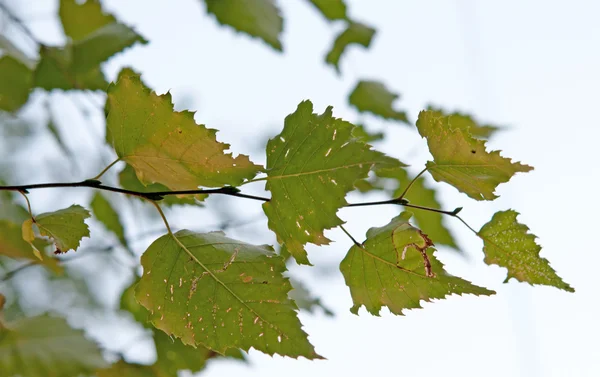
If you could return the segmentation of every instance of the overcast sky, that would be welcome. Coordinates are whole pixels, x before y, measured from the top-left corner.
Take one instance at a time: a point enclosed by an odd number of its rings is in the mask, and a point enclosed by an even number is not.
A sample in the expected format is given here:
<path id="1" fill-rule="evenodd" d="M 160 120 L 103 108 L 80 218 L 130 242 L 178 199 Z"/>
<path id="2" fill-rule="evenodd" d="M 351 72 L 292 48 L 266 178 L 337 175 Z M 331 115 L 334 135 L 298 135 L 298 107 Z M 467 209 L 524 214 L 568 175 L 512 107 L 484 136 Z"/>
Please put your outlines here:
<path id="1" fill-rule="evenodd" d="M 219 130 L 218 139 L 230 143 L 234 152 L 250 154 L 255 162 L 264 163 L 266 157 L 256 149 L 281 129 L 284 118 L 304 99 L 312 100 L 318 112 L 333 104 L 335 117 L 364 122 L 371 130 L 389 129 L 390 138 L 377 147 L 420 170 L 429 157 L 424 141 L 409 127 L 356 113 L 347 105 L 347 95 L 359 79 L 380 79 L 403 96 L 396 106 L 408 110 L 413 120 L 428 103 L 474 113 L 479 119 L 509 127 L 488 143 L 508 156 L 534 166 L 534 172 L 521 174 L 499 188 L 500 199 L 489 203 L 474 202 L 447 185 L 440 184 L 445 208 L 465 207 L 461 216 L 477 229 L 497 211 L 512 208 L 521 213 L 519 220 L 529 226 L 543 248 L 543 254 L 563 278 L 576 289 L 576 294 L 518 283 L 503 284 L 505 269 L 483 265 L 482 242 L 458 223 L 449 221 L 467 258 L 441 248 L 437 255 L 445 262 L 449 271 L 497 291 L 493 297 L 456 296 L 424 305 L 424 309 L 407 312 L 407 316 L 395 316 L 384 310 L 381 317 L 372 317 L 363 308 L 357 316 L 350 314 L 351 298 L 337 267 L 351 243 L 340 231 L 326 234 L 337 242 L 327 247 L 309 247 L 309 256 L 316 267 L 294 268 L 336 313 L 336 317 L 300 314 L 312 342 L 326 361 L 295 360 L 250 352 L 251 367 L 221 360 L 210 364 L 205 375 L 284 376 L 376 375 L 419 376 L 600 376 L 600 335 L 598 293 L 600 256 L 597 240 L 600 206 L 597 196 L 600 174 L 597 153 L 600 134 L 597 114 L 600 78 L 600 3 L 593 1 L 435 1 L 347 0 L 351 17 L 378 28 L 370 50 L 353 48 L 342 59 L 340 76 L 322 60 L 341 25 L 330 26 L 305 0 L 279 0 L 285 19 L 284 54 L 276 53 L 261 42 L 218 26 L 197 0 L 109 0 L 104 5 L 152 42 L 147 46 L 134 48 L 110 61 L 104 68 L 112 80 L 123 65 L 130 65 L 142 72 L 144 81 L 160 93 L 171 90 L 177 107 L 198 110 L 196 120 Z M 340 211 L 349 231 L 361 240 L 369 227 L 385 225 L 399 209 L 373 207 Z M 172 219 L 178 228 L 212 222 L 198 209 Z M 255 243 L 273 243 L 273 236 L 265 231 L 251 234 L 238 230 L 229 234 Z M 56 25 L 43 21 L 30 24 L 36 33 L 59 36 Z M 233 200 L 238 212 L 260 213 L 260 203 Z M 143 345 L 129 355 L 142 361 L 147 353 Z M 266 221 L 256 227 L 266 229 Z"/>

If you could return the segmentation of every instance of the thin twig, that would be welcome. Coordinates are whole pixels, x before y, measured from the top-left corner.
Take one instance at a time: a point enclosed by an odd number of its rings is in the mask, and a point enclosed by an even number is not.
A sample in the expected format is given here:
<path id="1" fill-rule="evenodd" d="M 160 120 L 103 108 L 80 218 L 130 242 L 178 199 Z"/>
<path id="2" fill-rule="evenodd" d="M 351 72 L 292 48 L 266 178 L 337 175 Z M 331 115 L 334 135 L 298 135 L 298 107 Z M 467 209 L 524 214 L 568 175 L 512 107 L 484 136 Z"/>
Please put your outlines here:
<path id="1" fill-rule="evenodd" d="M 92 178 L 90 179 L 93 180 L 98 180 L 112 167 L 121 160 L 118 158 L 112 162 L 102 170 L 99 174 Z"/>
<path id="2" fill-rule="evenodd" d="M 34 35 L 31 31 L 20 18 L 15 15 L 4 3 L 4 1 L 0 1 L 0 8 L 7 16 L 10 20 L 21 28 L 25 35 L 26 35 L 34 42 L 39 45 L 43 45 Z"/>
<path id="3" fill-rule="evenodd" d="M 417 174 L 407 186 L 402 193 L 398 198 L 399 200 L 403 199 L 416 180 L 423 174 L 427 171 L 427 167 L 425 167 L 421 172 Z"/>
<path id="4" fill-rule="evenodd" d="M 345 234 L 351 239 L 354 244 L 360 248 L 363 248 L 363 245 L 356 240 L 343 226 L 344 225 L 340 225 L 340 227 Z"/>

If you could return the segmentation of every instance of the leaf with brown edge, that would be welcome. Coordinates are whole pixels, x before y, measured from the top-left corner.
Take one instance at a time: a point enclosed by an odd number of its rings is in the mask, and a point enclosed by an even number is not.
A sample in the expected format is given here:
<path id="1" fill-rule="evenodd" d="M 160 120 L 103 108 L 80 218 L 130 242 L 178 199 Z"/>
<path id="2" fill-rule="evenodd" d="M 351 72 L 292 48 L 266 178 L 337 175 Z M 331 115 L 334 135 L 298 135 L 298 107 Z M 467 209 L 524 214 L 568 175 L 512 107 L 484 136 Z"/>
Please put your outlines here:
<path id="1" fill-rule="evenodd" d="M 119 158 L 133 167 L 140 181 L 144 184 L 160 183 L 172 190 L 196 189 L 200 186 L 211 187 L 236 186 L 254 177 L 263 167 L 252 163 L 246 155 L 238 155 L 234 159 L 230 153 L 224 153 L 230 146 L 217 141 L 215 136 L 217 131 L 195 123 L 192 112 L 186 111 L 180 112 L 174 111 L 170 94 L 158 95 L 143 84 L 139 75 L 126 67 L 120 73 L 117 82 L 109 85 L 107 102 L 107 140 L 114 148 Z"/>
<path id="2" fill-rule="evenodd" d="M 436 181 L 442 181 L 448 183 L 475 200 L 493 200 L 498 197 L 494 192 L 498 185 L 508 181 L 516 172 L 529 172 L 533 167 L 516 162 L 512 162 L 511 159 L 500 156 L 500 151 L 486 151 L 486 141 L 473 138 L 467 130 L 453 127 L 450 117 L 445 117 L 434 111 L 422 111 L 417 121 L 417 128 L 422 137 L 426 138 L 430 152 L 435 160 L 426 163 L 427 169 Z"/>
<path id="3" fill-rule="evenodd" d="M 328 107 L 322 115 L 313 113 L 313 104 L 309 101 L 304 101 L 298 105 L 295 112 L 286 117 L 282 132 L 267 143 L 267 179 L 266 187 L 271 193 L 271 200 L 263 204 L 263 209 L 268 218 L 268 227 L 276 233 L 279 244 L 283 244 L 299 264 L 310 264 L 304 246 L 308 242 L 318 245 L 329 244 L 330 240 L 323 233 L 325 229 L 331 229 L 344 223 L 336 214 L 338 210 L 347 204 L 345 197 L 347 193 L 353 190 L 355 182 L 367 177 L 369 170 L 376 166 L 401 166 L 401 162 L 372 149 L 370 145 L 355 137 L 353 133 L 355 126 L 341 119 L 333 117 L 332 107 Z"/>
<path id="4" fill-rule="evenodd" d="M 432 242 L 427 236 L 408 222 L 411 212 L 404 212 L 382 227 L 369 229 L 366 240 L 361 246 L 353 245 L 340 265 L 340 269 L 351 292 L 353 303 L 352 311 L 355 315 L 363 304 L 372 315 L 378 315 L 382 307 L 386 306 L 394 314 L 403 314 L 403 310 L 421 307 L 420 300 L 442 299 L 451 294 L 461 294 L 490 295 L 495 293 L 447 273 L 441 264 L 433 254 Z"/>
<path id="5" fill-rule="evenodd" d="M 43 250 L 48 244 L 45 240 L 35 239 L 31 244 L 24 240 L 22 236 L 22 227 L 9 221 L 0 219 L 0 254 L 14 259 L 24 259 L 47 267 L 54 272 L 58 274 L 62 273 L 63 269 L 58 263 L 57 259 L 48 255 L 43 255 L 43 259 L 41 261 L 32 251 L 32 245 L 39 250 Z"/>
<path id="6" fill-rule="evenodd" d="M 513 210 L 496 212 L 491 220 L 482 227 L 478 234 L 484 242 L 483 250 L 485 254 L 484 262 L 489 265 L 493 264 L 507 268 L 508 272 L 505 284 L 511 278 L 534 285 L 537 284 L 553 286 L 566 291 L 574 292 L 573 288 L 559 277 L 549 264 L 548 260 L 540 256 L 541 247 L 534 241 L 537 237 L 529 232 L 529 228 L 525 225 L 518 222 L 516 217 L 520 214 Z"/>
<path id="7" fill-rule="evenodd" d="M 78 205 L 73 205 L 69 207 L 58 211 L 43 213 L 39 215 L 35 216 L 35 222 L 42 236 L 50 237 L 56 245 L 56 253 L 65 253 L 70 250 L 77 250 L 80 244 L 81 239 L 90 235 L 88 226 L 84 220 L 90 217 L 89 211 Z"/>
<path id="8" fill-rule="evenodd" d="M 277 354 L 296 358 L 302 356 L 311 359 L 321 358 L 310 344 L 297 316 L 297 306 L 286 296 L 291 288 L 289 281 L 283 274 L 286 270 L 284 261 L 268 246 L 256 246 L 225 237 L 221 232 L 199 233 L 183 230 L 172 235 L 168 234 L 157 239 L 143 254 L 141 260 L 144 272 L 135 290 L 137 301 L 150 311 L 149 319 L 154 326 L 168 334 L 180 338 L 183 343 L 189 345 L 201 345 L 222 354 L 232 347 L 247 350 L 253 348 L 270 355 Z"/>
<path id="9" fill-rule="evenodd" d="M 436 244 L 446 245 L 455 249 L 459 249 L 449 229 L 445 226 L 443 215 L 437 212 L 422 210 L 415 210 L 412 217 L 418 227 L 424 231 Z M 423 176 L 419 176 L 413 183 L 411 187 L 404 197 L 406 199 L 413 204 L 435 209 L 441 209 L 441 205 L 437 197 L 437 192 L 432 188 L 428 186 Z M 389 169 L 378 169 L 374 172 L 378 177 L 392 179 L 397 182 L 397 187 L 392 193 L 393 198 L 398 198 L 408 186 L 414 177 L 410 175 L 406 169 L 400 167 Z"/>

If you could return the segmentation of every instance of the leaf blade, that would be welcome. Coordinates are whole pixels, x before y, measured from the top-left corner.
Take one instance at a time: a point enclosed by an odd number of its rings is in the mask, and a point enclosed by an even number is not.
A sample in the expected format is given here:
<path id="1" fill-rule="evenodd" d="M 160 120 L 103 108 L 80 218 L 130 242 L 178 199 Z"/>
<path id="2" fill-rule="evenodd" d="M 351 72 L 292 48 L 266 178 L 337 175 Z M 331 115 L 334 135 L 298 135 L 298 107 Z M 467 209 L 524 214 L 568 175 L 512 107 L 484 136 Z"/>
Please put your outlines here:
<path id="1" fill-rule="evenodd" d="M 282 51 L 282 45 L 280 39 L 280 35 L 283 29 L 283 19 L 278 8 L 273 0 L 255 0 L 251 1 L 245 0 L 205 0 L 207 13 L 214 15 L 216 19 L 220 24 L 229 26 L 237 31 L 262 40 L 275 50 Z"/>
<path id="2" fill-rule="evenodd" d="M 348 99 L 350 105 L 354 106 L 359 112 L 368 112 L 386 119 L 393 119 L 404 123 L 409 124 L 406 112 L 395 110 L 392 105 L 395 100 L 399 98 L 399 95 L 390 91 L 383 83 L 371 80 L 360 80 L 351 93 Z"/>
<path id="3" fill-rule="evenodd" d="M 92 211 L 97 220 L 101 222 L 108 230 L 115 234 L 120 243 L 126 248 L 128 248 L 128 244 L 125 235 L 125 231 L 119 215 L 109 201 L 101 194 L 97 192 L 92 199 L 91 204 Z"/>
<path id="4" fill-rule="evenodd" d="M 426 138 L 429 149 L 435 160 L 427 162 L 427 168 L 435 180 L 448 183 L 475 200 L 493 200 L 498 197 L 494 191 L 500 183 L 508 182 L 515 173 L 532 171 L 533 167 L 516 162 L 512 162 L 511 159 L 500 156 L 500 151 L 487 152 L 485 141 L 473 138 L 467 131 L 451 126 L 449 117 L 441 117 L 435 111 L 422 111 L 417 121 L 417 128 L 422 137 Z"/>
<path id="5" fill-rule="evenodd" d="M 247 350 L 251 347 L 271 355 L 275 353 L 292 357 L 320 358 L 308 341 L 297 317 L 295 304 L 287 299 L 287 293 L 291 288 L 289 281 L 282 274 L 286 270 L 284 262 L 266 246 L 255 246 L 227 238 L 219 232 L 201 234 L 188 231 L 179 231 L 172 236 L 167 234 L 154 242 L 142 256 L 144 273 L 136 288 L 136 298 L 150 313 L 150 320 L 155 326 L 168 334 L 177 336 L 185 344 L 200 344 L 221 354 L 231 347 Z M 187 249 L 182 248 L 172 237 L 177 238 Z"/>
<path id="6" fill-rule="evenodd" d="M 39 215 L 35 216 L 35 224 L 37 225 L 41 235 L 52 238 L 57 248 L 57 252 L 62 253 L 72 250 L 76 251 L 80 244 L 82 238 L 90 236 L 89 229 L 84 220 L 92 215 L 84 208 L 78 205 L 73 205 L 67 208 L 52 212 L 43 213 Z"/>
<path id="7" fill-rule="evenodd" d="M 44 315 L 39 317 L 25 318 L 6 324 L 7 329 L 0 339 L 0 370 L 6 375 L 10 376 L 17 375 L 27 377 L 68 376 L 84 374 L 91 374 L 96 369 L 106 367 L 107 363 L 102 357 L 100 350 L 96 344 L 85 338 L 82 331 L 71 328 L 64 319 Z"/>
<path id="8" fill-rule="evenodd" d="M 371 314 L 378 315 L 382 307 L 386 306 L 394 314 L 401 315 L 405 309 L 421 308 L 420 300 L 442 299 L 451 294 L 491 295 L 495 292 L 474 285 L 467 281 L 446 273 L 441 263 L 433 255 L 432 243 L 425 234 L 408 223 L 411 214 L 405 211 L 383 227 L 369 229 L 366 240 L 361 247 L 353 245 L 340 265 L 340 269 L 350 290 L 354 304 L 350 311 L 357 315 L 359 307 L 364 305 Z"/>
<path id="9" fill-rule="evenodd" d="M 542 248 L 534 241 L 537 237 L 529 232 L 529 228 L 525 225 L 518 222 L 516 217 L 520 214 L 513 210 L 496 212 L 490 221 L 482 226 L 478 234 L 484 242 L 484 262 L 489 265 L 493 264 L 507 268 L 508 272 L 505 284 L 512 277 L 519 281 L 528 283 L 532 285 L 537 284 L 553 286 L 566 291 L 574 292 L 573 288 L 559 277 L 549 264 L 548 259 L 538 256 Z"/>
<path id="10" fill-rule="evenodd" d="M 327 244 L 331 241 L 324 236 L 323 231 L 340 225 L 344 222 L 336 215 L 338 209 L 346 205 L 345 195 L 354 189 L 354 182 L 367 176 L 369 170 L 376 165 L 395 166 L 400 162 L 371 149 L 371 146 L 355 138 L 352 133 L 354 126 L 340 119 L 333 118 L 331 106 L 321 115 L 314 114 L 312 102 L 305 101 L 300 104 L 295 112 L 286 117 L 283 131 L 267 143 L 267 180 L 266 189 L 271 191 L 271 200 L 263 204 L 263 210 L 267 216 L 269 228 L 274 231 L 280 244 L 284 244 L 299 264 L 309 264 L 306 252 L 303 245 L 309 242 L 318 245 Z"/>
<path id="11" fill-rule="evenodd" d="M 350 22 L 346 29 L 337 36 L 330 50 L 327 54 L 325 60 L 326 63 L 332 65 L 339 73 L 340 71 L 339 62 L 342 56 L 350 45 L 359 45 L 368 48 L 376 31 L 376 30 L 366 25 L 354 22 Z"/>
<path id="12" fill-rule="evenodd" d="M 231 154 L 224 152 L 230 145 L 216 141 L 216 131 L 195 123 L 192 112 L 174 112 L 170 94 L 158 95 L 141 82 L 140 75 L 125 67 L 120 73 L 117 83 L 111 84 L 108 90 L 107 109 L 107 139 L 114 148 L 118 156 L 134 168 L 138 178 L 143 184 L 160 183 L 172 190 L 195 189 L 199 186 L 212 187 L 219 187 L 227 185 L 236 186 L 253 177 L 263 168 L 251 162 L 247 156 L 241 154 L 234 158 Z"/>

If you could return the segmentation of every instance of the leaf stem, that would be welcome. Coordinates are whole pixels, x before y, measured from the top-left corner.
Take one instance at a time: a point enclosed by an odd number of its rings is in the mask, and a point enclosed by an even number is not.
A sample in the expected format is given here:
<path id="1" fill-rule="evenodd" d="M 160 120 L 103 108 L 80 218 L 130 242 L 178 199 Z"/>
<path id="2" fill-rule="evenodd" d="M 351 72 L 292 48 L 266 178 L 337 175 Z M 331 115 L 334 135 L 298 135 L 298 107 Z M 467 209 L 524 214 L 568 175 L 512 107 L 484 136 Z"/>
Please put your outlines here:
<path id="1" fill-rule="evenodd" d="M 399 200 L 403 199 L 416 180 L 423 174 L 427 171 L 427 167 L 425 167 L 422 171 L 415 176 L 407 186 L 402 193 L 398 198 Z"/>
<path id="2" fill-rule="evenodd" d="M 25 192 L 26 191 L 21 190 L 17 191 L 24 197 L 27 205 L 28 211 L 33 222 L 35 222 L 35 219 L 33 214 L 32 211 L 30 202 Z"/>
<path id="3" fill-rule="evenodd" d="M 99 174 L 92 178 L 90 179 L 93 180 L 98 180 L 112 167 L 121 160 L 118 158 L 115 160 L 103 169 Z"/>
<path id="4" fill-rule="evenodd" d="M 364 246 L 356 240 L 343 226 L 344 225 L 340 225 L 340 227 L 345 234 L 351 239 L 354 244 L 360 248 L 361 248 Z"/>

